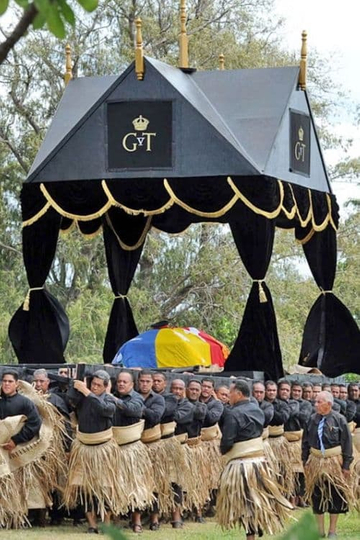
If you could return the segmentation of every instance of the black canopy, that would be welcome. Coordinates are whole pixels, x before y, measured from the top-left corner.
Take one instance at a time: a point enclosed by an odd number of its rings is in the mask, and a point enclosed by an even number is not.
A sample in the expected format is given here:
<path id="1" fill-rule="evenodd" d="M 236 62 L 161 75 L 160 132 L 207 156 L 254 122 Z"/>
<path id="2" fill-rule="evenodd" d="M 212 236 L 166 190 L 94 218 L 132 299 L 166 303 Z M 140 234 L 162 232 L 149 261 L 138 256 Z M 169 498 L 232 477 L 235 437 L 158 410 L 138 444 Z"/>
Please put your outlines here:
<path id="1" fill-rule="evenodd" d="M 296 238 L 303 243 L 306 256 L 322 294 L 306 326 L 300 362 L 318 367 L 331 376 L 358 369 L 350 346 L 360 345 L 359 329 L 344 305 L 331 293 L 336 263 L 336 229 L 338 221 L 338 208 L 330 187 L 306 91 L 298 89 L 299 68 L 294 67 L 202 72 L 179 69 L 146 57 L 144 80 L 138 82 L 133 64 L 120 76 L 78 78 L 68 84 L 53 121 L 25 182 L 22 192 L 24 258 L 30 286 L 29 299 L 16 313 L 10 325 L 9 334 L 21 362 L 43 362 L 48 357 L 51 343 L 51 362 L 61 362 L 68 337 L 67 319 L 57 302 L 43 287 L 55 251 L 59 229 L 68 229 L 75 220 L 84 234 L 92 234 L 102 227 L 111 283 L 115 298 L 110 317 L 103 358 L 110 362 L 122 343 L 137 333 L 127 295 L 150 226 L 169 232 L 181 232 L 191 223 L 201 221 L 220 221 L 229 223 L 241 258 L 254 281 L 238 337 L 227 363 L 227 370 L 261 370 L 276 378 L 283 373 L 273 305 L 270 292 L 264 280 L 270 260 L 276 226 L 295 229 Z M 337 322 L 346 328 L 347 353 L 340 366 L 337 356 L 343 345 L 343 336 L 327 332 L 331 319 L 331 330 Z M 329 280 L 321 271 L 328 268 Z"/>

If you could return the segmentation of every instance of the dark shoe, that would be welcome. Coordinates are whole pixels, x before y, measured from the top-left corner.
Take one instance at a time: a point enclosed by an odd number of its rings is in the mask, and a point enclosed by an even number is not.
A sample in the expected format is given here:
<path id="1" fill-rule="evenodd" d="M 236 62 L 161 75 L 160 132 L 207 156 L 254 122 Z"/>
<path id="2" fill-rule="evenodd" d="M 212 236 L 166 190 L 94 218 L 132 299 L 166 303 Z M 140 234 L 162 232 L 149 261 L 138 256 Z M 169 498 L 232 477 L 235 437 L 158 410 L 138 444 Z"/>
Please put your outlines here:
<path id="1" fill-rule="evenodd" d="M 82 525 L 82 524 L 81 520 L 74 519 L 73 521 L 73 525 L 74 527 L 78 527 Z"/>
<path id="2" fill-rule="evenodd" d="M 92 534 L 99 534 L 99 530 L 98 529 L 93 527 L 89 527 L 87 531 L 87 533 Z"/>
<path id="3" fill-rule="evenodd" d="M 157 522 L 153 523 L 151 523 L 149 527 L 150 530 L 153 531 L 158 531 L 160 527 L 160 524 Z"/>
<path id="4" fill-rule="evenodd" d="M 170 523 L 172 524 L 172 528 L 176 529 L 180 529 L 183 528 L 183 522 L 181 521 L 174 521 Z"/>
<path id="5" fill-rule="evenodd" d="M 137 524 L 133 524 L 132 527 L 133 532 L 139 534 L 143 532 L 143 530 L 142 526 Z"/>
<path id="6" fill-rule="evenodd" d="M 195 520 L 196 523 L 202 523 L 202 524 L 206 523 L 206 520 L 201 516 L 197 516 Z"/>

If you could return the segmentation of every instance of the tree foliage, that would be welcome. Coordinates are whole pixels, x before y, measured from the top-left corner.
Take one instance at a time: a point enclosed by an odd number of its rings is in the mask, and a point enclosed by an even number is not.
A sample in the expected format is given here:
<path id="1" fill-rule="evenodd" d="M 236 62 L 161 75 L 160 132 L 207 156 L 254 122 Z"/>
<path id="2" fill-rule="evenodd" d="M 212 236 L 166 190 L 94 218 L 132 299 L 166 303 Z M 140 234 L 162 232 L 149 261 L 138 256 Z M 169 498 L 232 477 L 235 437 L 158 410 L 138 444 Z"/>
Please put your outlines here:
<path id="1" fill-rule="evenodd" d="M 0 223 L 0 303 L 2 315 L 0 326 L 1 362 L 15 360 L 7 336 L 9 319 L 23 301 L 28 288 L 21 253 L 21 225 L 19 197 L 22 182 L 30 167 L 63 92 L 64 43 L 42 29 L 32 31 L 11 50 L 0 68 L 0 82 L 4 90 L 0 95 L 0 172 L 1 176 Z M 153 231 L 149 234 L 129 295 L 139 330 L 145 330 L 156 319 L 168 318 L 176 324 L 201 327 L 231 346 L 236 338 L 252 282 L 242 264 L 227 226 L 198 224 L 190 227 L 183 235 L 174 237 Z M 72 48 L 74 76 L 118 74 L 134 59 L 135 18 L 142 17 L 146 53 L 176 66 L 178 54 L 178 4 L 172 0 L 103 0 L 93 14 L 84 14 L 75 2 L 70 3 L 77 23 L 69 28 L 68 38 Z M 200 69 L 217 69 L 219 52 L 224 54 L 227 68 L 278 66 L 298 63 L 293 54 L 283 50 L 278 34 L 282 22 L 273 15 L 273 0 L 189 0 L 188 5 L 188 25 L 191 65 Z M 71 337 L 66 353 L 68 361 L 101 361 L 102 348 L 113 297 L 109 284 L 101 235 L 93 240 L 86 240 L 77 232 L 60 237 L 56 256 L 47 281 L 47 287 L 64 305 L 71 322 Z M 295 241 L 292 232 L 278 230 L 272 260 L 267 279 L 274 301 L 285 364 L 297 362 L 304 322 L 318 292 L 304 259 L 301 248 Z M 335 290 L 359 321 L 360 313 L 359 299 L 352 292 L 358 283 L 360 229 L 358 210 L 347 219 L 339 234 L 339 270 Z M 325 145 L 339 144 L 327 128 L 329 111 L 333 109 L 338 96 L 326 91 L 330 86 L 328 65 L 314 53 L 310 60 L 310 86 L 315 99 L 313 103 Z M 348 168 L 359 171 L 359 162 L 354 161 Z"/>

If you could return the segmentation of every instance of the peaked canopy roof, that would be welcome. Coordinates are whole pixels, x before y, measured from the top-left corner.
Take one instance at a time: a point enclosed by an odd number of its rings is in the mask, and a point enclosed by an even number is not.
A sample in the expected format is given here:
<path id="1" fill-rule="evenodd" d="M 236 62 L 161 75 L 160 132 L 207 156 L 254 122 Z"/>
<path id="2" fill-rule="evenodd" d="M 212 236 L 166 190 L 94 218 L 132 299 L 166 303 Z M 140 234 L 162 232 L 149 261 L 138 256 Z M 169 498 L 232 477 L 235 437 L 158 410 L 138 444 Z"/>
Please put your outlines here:
<path id="1" fill-rule="evenodd" d="M 51 125 L 25 182 L 46 182 L 134 178 L 172 178 L 228 176 L 268 176 L 320 191 L 331 192 L 306 92 L 298 90 L 298 67 L 269 68 L 223 71 L 187 72 L 150 58 L 145 58 L 145 79 L 138 82 L 133 63 L 119 76 L 89 77 L 74 79 L 68 84 Z M 308 138 L 306 146 L 309 151 L 308 172 L 291 170 L 291 115 L 293 111 L 308 122 Z M 142 118 L 148 121 L 148 126 L 141 122 Z M 132 123 L 140 118 L 139 125 Z"/>

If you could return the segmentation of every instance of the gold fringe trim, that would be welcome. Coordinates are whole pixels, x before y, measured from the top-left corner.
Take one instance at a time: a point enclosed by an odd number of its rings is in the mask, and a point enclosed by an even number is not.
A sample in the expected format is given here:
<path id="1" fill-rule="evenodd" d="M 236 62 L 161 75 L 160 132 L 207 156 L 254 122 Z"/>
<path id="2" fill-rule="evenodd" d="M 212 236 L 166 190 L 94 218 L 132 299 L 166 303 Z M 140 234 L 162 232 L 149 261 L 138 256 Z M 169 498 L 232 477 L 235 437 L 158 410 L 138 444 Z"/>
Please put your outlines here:
<path id="1" fill-rule="evenodd" d="M 102 231 L 102 225 L 100 225 L 98 229 L 95 231 L 91 233 L 86 233 L 81 230 L 77 221 L 77 227 L 79 231 L 87 240 L 91 240 L 97 237 Z"/>
<path id="2" fill-rule="evenodd" d="M 311 239 L 315 233 L 315 230 L 313 229 L 311 229 L 307 235 L 302 239 L 297 241 L 299 244 L 304 245 L 311 240 Z"/>
<path id="3" fill-rule="evenodd" d="M 344 504 L 352 508 L 356 507 L 355 492 L 356 486 L 353 484 L 357 476 L 353 474 L 354 468 L 352 465 L 350 478 L 345 478 L 342 472 L 342 455 L 327 457 L 316 457 L 311 453 L 304 467 L 305 479 L 305 496 L 306 500 L 311 502 L 311 499 L 315 486 L 319 488 L 321 495 L 320 509 L 325 512 L 328 512 L 328 508 L 331 501 L 331 486 L 335 489 L 339 496 L 344 502 Z"/>
<path id="4" fill-rule="evenodd" d="M 264 458 L 252 458 L 247 459 L 236 459 L 229 462 L 226 466 L 221 476 L 216 508 L 216 518 L 220 526 L 224 529 L 230 529 L 243 526 L 246 532 L 261 530 L 266 533 L 271 535 L 281 531 L 285 522 L 289 518 L 292 507 L 282 494 L 276 480 Z"/>
<path id="5" fill-rule="evenodd" d="M 122 209 L 127 213 L 131 215 L 138 215 L 143 214 L 146 216 L 150 216 L 162 213 L 169 209 L 174 204 L 174 200 L 169 197 L 169 201 L 162 206 L 155 210 L 150 211 L 142 209 L 138 210 L 136 209 L 132 209 L 122 204 L 115 200 L 108 187 L 105 180 L 102 180 L 102 185 L 103 189 L 106 194 L 111 205 L 118 207 Z M 165 178 L 164 181 L 165 183 Z"/>
<path id="6" fill-rule="evenodd" d="M 82 221 L 90 221 L 100 217 L 111 208 L 112 204 L 110 200 L 98 211 L 92 214 L 83 215 L 79 215 L 68 212 L 61 208 L 51 196 L 48 192 L 44 184 L 40 183 L 40 188 L 43 194 L 46 199 L 50 204 L 58 213 L 64 217 L 71 219 Z"/>
<path id="7" fill-rule="evenodd" d="M 68 228 L 64 229 L 61 229 L 60 227 L 60 234 L 64 236 L 65 236 L 71 233 L 77 226 L 77 221 L 75 220 L 73 220 Z"/>
<path id="8" fill-rule="evenodd" d="M 123 250 L 130 251 L 138 249 L 144 242 L 148 232 L 151 226 L 152 216 L 148 216 L 144 229 L 141 235 L 138 240 L 135 244 L 131 246 L 124 243 L 118 235 L 114 227 L 113 226 L 111 219 L 108 213 L 106 215 L 106 220 L 109 226 L 116 237 L 118 242 L 120 246 Z"/>
<path id="9" fill-rule="evenodd" d="M 33 224 L 41 218 L 48 210 L 51 206 L 51 205 L 48 201 L 44 206 L 39 212 L 29 219 L 22 222 L 22 226 L 23 228 L 27 226 L 29 226 Z"/>
<path id="10" fill-rule="evenodd" d="M 309 206 L 308 214 L 304 220 L 300 214 L 293 188 L 291 184 L 287 183 L 291 192 L 293 205 L 290 211 L 284 206 L 284 186 L 282 181 L 277 180 L 279 188 L 280 197 L 278 206 L 272 211 L 266 211 L 253 204 L 241 191 L 235 184 L 232 179 L 228 176 L 227 181 L 235 194 L 228 203 L 218 211 L 210 212 L 205 212 L 192 207 L 187 204 L 177 197 L 170 185 L 168 180 L 164 178 L 163 183 L 164 187 L 169 195 L 169 200 L 162 206 L 154 210 L 136 209 L 128 207 L 117 201 L 113 196 L 105 180 L 102 180 L 101 184 L 104 192 L 108 199 L 107 203 L 98 211 L 92 214 L 84 215 L 79 215 L 68 212 L 61 208 L 51 196 L 47 190 L 44 184 L 40 184 L 40 188 L 47 202 L 41 210 L 35 215 L 29 219 L 23 222 L 23 227 L 31 225 L 43 216 L 51 206 L 61 215 L 74 220 L 85 221 L 90 221 L 101 216 L 105 213 L 113 206 L 120 208 L 130 215 L 138 215 L 151 216 L 163 213 L 175 204 L 192 214 L 202 217 L 215 219 L 224 215 L 240 200 L 250 209 L 255 213 L 270 219 L 277 218 L 282 211 L 290 221 L 297 215 L 301 227 L 304 228 L 311 222 L 312 228 L 315 232 L 321 232 L 330 224 L 336 230 L 338 230 L 332 217 L 332 207 L 330 195 L 326 193 L 328 212 L 323 222 L 318 225 L 315 220 L 311 190 L 308 188 Z M 90 238 L 94 235 L 100 233 L 100 228 L 96 232 L 85 236 Z M 125 243 L 123 249 L 127 249 Z M 132 249 L 137 249 L 129 246 Z"/>
<path id="11" fill-rule="evenodd" d="M 239 199 L 249 208 L 255 213 L 263 216 L 269 219 L 273 219 L 277 217 L 280 213 L 282 209 L 284 196 L 284 189 L 281 181 L 277 181 L 279 186 L 280 196 L 280 200 L 279 204 L 277 208 L 271 212 L 263 210 L 256 206 L 252 203 L 242 194 L 233 181 L 229 176 L 227 181 Z"/>
<path id="12" fill-rule="evenodd" d="M 238 195 L 236 193 L 234 196 L 224 207 L 217 211 L 211 212 L 206 212 L 198 210 L 188 205 L 182 201 L 176 196 L 169 183 L 167 179 L 164 179 L 164 186 L 166 190 L 169 194 L 172 200 L 182 208 L 188 212 L 192 214 L 196 215 L 200 217 L 211 218 L 217 218 L 222 216 L 230 210 L 234 206 L 238 199 Z"/>

